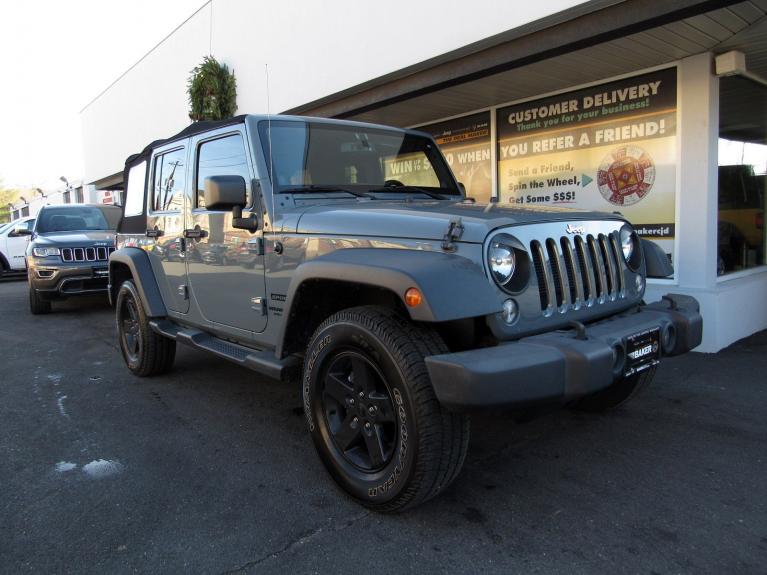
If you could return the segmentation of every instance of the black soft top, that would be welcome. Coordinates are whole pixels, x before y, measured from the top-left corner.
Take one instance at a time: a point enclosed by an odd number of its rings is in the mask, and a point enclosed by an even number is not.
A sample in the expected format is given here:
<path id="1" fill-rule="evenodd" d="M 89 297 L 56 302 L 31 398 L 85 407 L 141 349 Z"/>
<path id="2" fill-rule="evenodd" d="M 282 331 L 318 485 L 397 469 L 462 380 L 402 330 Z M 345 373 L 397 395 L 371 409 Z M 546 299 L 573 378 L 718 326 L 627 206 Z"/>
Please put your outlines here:
<path id="1" fill-rule="evenodd" d="M 131 155 L 126 160 L 123 175 L 124 188 L 127 192 L 128 188 L 129 172 L 132 167 L 150 159 L 153 150 L 166 144 L 200 133 L 217 128 L 245 122 L 246 115 L 240 115 L 221 121 L 199 121 L 191 124 L 176 134 L 170 137 L 156 140 L 147 145 L 141 152 Z M 144 202 L 141 214 L 127 217 L 123 216 L 118 227 L 118 233 L 143 233 L 146 228 L 146 200 Z M 148 168 L 145 173 L 144 190 L 146 190 L 146 181 L 150 172 Z"/>
<path id="2" fill-rule="evenodd" d="M 152 150 L 168 143 L 211 130 L 222 127 L 235 124 L 243 123 L 247 115 L 243 114 L 225 120 L 215 121 L 198 121 L 191 124 L 176 134 L 170 137 L 153 141 L 149 144 L 140 152 L 132 155 L 127 158 L 125 165 L 124 181 L 127 181 L 127 173 L 128 169 L 142 160 L 148 159 L 151 154 Z"/>
<path id="3" fill-rule="evenodd" d="M 156 140 L 147 145 L 141 152 L 131 155 L 126 159 L 123 175 L 124 188 L 127 193 L 128 187 L 129 173 L 132 167 L 150 159 L 153 150 L 165 144 L 217 128 L 244 122 L 246 115 L 239 115 L 226 120 L 218 121 L 199 121 L 191 124 L 176 134 L 168 138 Z M 132 216 L 123 216 L 118 227 L 118 233 L 143 233 L 146 228 L 146 201 L 143 201 L 142 213 Z M 144 192 L 146 189 L 146 181 L 150 172 L 148 168 L 145 173 L 145 180 L 143 184 Z"/>

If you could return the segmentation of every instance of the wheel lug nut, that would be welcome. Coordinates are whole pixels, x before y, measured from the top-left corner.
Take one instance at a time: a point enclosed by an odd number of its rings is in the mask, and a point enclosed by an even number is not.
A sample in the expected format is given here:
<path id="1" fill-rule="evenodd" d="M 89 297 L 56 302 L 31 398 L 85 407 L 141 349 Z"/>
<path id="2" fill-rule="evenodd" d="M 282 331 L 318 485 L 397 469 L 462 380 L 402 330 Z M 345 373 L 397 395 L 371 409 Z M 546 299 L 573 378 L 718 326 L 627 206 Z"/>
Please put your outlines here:
<path id="1" fill-rule="evenodd" d="M 364 392 L 359 392 L 359 396 L 360 398 L 364 398 Z"/>
<path id="2" fill-rule="evenodd" d="M 365 428 L 366 430 L 370 430 L 371 426 L 370 422 L 366 422 L 365 424 Z"/>
<path id="3" fill-rule="evenodd" d="M 372 415 L 374 415 L 376 411 L 376 407 L 375 406 L 371 406 L 368 408 L 368 412 Z"/>
<path id="4" fill-rule="evenodd" d="M 355 399 L 350 397 L 348 401 L 350 405 L 354 405 L 355 403 Z"/>

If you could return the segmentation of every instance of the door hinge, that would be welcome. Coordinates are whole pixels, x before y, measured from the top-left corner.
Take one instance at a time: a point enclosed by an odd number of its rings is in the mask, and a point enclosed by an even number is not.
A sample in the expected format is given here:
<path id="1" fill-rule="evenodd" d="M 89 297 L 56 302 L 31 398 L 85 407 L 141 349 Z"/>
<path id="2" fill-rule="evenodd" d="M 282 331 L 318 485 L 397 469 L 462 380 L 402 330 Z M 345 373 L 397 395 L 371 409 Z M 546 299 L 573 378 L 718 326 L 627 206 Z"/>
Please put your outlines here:
<path id="1" fill-rule="evenodd" d="M 252 297 L 250 301 L 252 309 L 260 313 L 262 316 L 266 314 L 266 302 L 264 297 Z"/>
<path id="2" fill-rule="evenodd" d="M 186 285 L 182 284 L 178 286 L 178 294 L 183 300 L 187 300 L 188 298 L 188 290 Z"/>
<path id="3" fill-rule="evenodd" d="M 264 255 L 264 242 L 262 237 L 258 237 L 248 241 L 251 246 L 256 246 L 254 251 L 255 255 L 260 256 Z"/>

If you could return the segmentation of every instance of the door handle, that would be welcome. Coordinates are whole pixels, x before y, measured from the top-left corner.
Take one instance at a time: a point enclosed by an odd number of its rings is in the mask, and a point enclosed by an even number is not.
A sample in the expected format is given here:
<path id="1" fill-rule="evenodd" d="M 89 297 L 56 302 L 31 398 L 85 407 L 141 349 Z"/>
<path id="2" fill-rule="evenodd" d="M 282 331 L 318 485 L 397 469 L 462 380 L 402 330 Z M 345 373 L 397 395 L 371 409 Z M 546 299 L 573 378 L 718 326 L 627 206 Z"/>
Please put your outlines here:
<path id="1" fill-rule="evenodd" d="M 198 239 L 203 238 L 207 236 L 207 231 L 203 230 L 198 227 L 191 229 L 185 229 L 183 232 L 183 237 L 191 239 Z"/>
<path id="2" fill-rule="evenodd" d="M 160 237 L 164 235 L 164 231 L 159 229 L 156 227 L 152 229 L 147 229 L 145 233 L 146 237 L 155 238 Z"/>

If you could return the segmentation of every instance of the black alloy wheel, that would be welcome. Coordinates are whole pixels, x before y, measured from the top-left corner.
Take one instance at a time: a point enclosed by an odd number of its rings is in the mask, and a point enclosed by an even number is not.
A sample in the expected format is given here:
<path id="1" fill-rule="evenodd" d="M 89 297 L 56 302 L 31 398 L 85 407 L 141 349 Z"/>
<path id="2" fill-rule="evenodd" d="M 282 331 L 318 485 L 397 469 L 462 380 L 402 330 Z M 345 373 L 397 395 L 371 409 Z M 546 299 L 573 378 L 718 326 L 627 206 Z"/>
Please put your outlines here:
<path id="1" fill-rule="evenodd" d="M 424 360 L 428 356 L 446 353 L 447 347 L 437 333 L 425 326 L 416 324 L 392 309 L 376 306 L 360 306 L 339 311 L 327 318 L 314 332 L 304 357 L 303 390 L 304 413 L 309 431 L 322 463 L 340 487 L 362 504 L 381 512 L 397 512 L 417 505 L 433 497 L 448 487 L 460 472 L 468 448 L 469 432 L 469 416 L 445 411 L 437 400 Z"/>
<path id="2" fill-rule="evenodd" d="M 120 287 L 117 294 L 115 309 L 115 316 L 119 346 L 127 366 L 136 375 L 142 377 L 162 374 L 170 370 L 175 358 L 176 345 L 175 341 L 153 331 L 146 313 L 137 288 L 132 280 L 126 280 Z"/>
<path id="3" fill-rule="evenodd" d="M 389 389 L 378 367 L 369 359 L 357 351 L 342 351 L 328 361 L 319 389 L 324 419 L 333 443 L 346 460 L 363 472 L 375 472 L 384 468 L 391 460 L 394 454 L 398 432 L 393 400 Z"/>
<path id="4" fill-rule="evenodd" d="M 122 348 L 127 357 L 128 363 L 137 363 L 141 355 L 142 340 L 140 332 L 139 315 L 135 299 L 129 296 L 124 298 L 121 303 L 118 313 L 119 330 L 120 334 Z"/>

